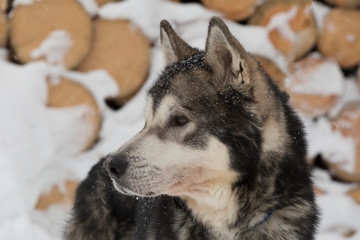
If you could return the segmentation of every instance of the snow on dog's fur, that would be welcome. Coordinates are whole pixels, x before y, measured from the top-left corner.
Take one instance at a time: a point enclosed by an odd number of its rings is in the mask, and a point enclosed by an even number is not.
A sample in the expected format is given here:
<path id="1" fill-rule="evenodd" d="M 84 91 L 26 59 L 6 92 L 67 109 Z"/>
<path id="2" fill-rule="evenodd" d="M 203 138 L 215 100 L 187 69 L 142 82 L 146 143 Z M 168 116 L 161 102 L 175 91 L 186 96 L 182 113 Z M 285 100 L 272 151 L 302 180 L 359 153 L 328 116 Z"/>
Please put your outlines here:
<path id="1" fill-rule="evenodd" d="M 317 220 L 317 213 L 309 170 L 305 161 L 306 149 L 302 124 L 289 105 L 288 98 L 264 72 L 259 64 L 240 44 L 231 34 L 220 18 L 213 18 L 210 22 L 205 51 L 200 51 L 187 45 L 173 30 L 168 22 L 162 20 L 160 33 L 166 67 L 156 83 L 150 90 L 144 129 L 117 150 L 95 165 L 78 189 L 72 217 L 67 225 L 65 235 L 67 240 L 108 239 L 245 239 L 313 239 Z"/>

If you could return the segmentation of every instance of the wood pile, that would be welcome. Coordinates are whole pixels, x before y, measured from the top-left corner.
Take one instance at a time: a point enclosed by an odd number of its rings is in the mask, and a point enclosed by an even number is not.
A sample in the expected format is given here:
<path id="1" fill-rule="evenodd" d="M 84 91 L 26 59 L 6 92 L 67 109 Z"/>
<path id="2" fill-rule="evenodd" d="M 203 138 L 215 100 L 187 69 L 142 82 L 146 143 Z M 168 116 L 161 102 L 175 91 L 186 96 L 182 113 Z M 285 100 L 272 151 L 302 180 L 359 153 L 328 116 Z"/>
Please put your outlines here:
<path id="1" fill-rule="evenodd" d="M 360 11 L 356 9 L 336 8 L 329 12 L 326 16 L 323 24 L 319 32 L 319 40 L 317 44 L 318 49 L 324 56 L 335 59 L 341 67 L 347 68 L 355 66 L 360 62 Z"/>
<path id="2" fill-rule="evenodd" d="M 269 30 L 269 39 L 277 49 L 291 60 L 295 60 L 303 56 L 312 49 L 316 42 L 317 37 L 316 24 L 311 9 L 311 1 L 295 0 L 270 0 L 272 1 L 267 1 L 258 7 L 253 15 L 249 18 L 249 24 L 263 26 Z M 289 28 L 287 32 L 283 30 Z"/>
<path id="3" fill-rule="evenodd" d="M 119 89 L 119 96 L 113 96 L 112 101 L 119 107 L 131 99 L 141 87 L 146 79 L 150 64 L 150 44 L 139 28 L 131 22 L 124 20 L 108 20 L 92 17 L 77 0 L 50 0 L 34 1 L 27 4 L 12 5 L 13 1 L 7 0 L 0 0 L 0 47 L 7 47 L 11 55 L 9 59 L 18 64 L 24 64 L 36 61 L 43 60 L 55 69 L 55 75 L 48 75 L 48 92 L 47 107 L 53 109 L 69 109 L 75 107 L 86 106 L 88 110 L 85 115 L 80 116 L 83 123 L 91 126 L 86 136 L 76 136 L 83 139 L 69 139 L 71 141 L 84 143 L 80 150 L 84 151 L 92 147 L 98 138 L 101 127 L 102 113 L 98 101 L 86 84 L 81 84 L 57 73 L 56 69 L 63 69 L 87 73 L 89 71 L 102 69 L 107 71 L 117 84 Z M 54 187 L 39 198 L 36 208 L 45 211 L 50 205 L 71 201 L 77 185 L 76 181 L 66 180 L 64 188 Z M 115 0 L 95 0 L 99 7 Z M 55 52 L 52 56 L 49 52 Z"/>
<path id="4" fill-rule="evenodd" d="M 316 15 L 311 0 L 202 0 L 198 2 L 209 9 L 221 12 L 225 18 L 253 26 L 263 27 L 268 33 L 268 38 L 281 55 L 289 62 L 286 67 L 278 65 L 277 59 L 271 59 L 261 55 L 256 56 L 270 77 L 276 81 L 282 90 L 288 93 L 295 108 L 303 115 L 311 119 L 325 118 L 332 124 L 334 132 L 339 132 L 345 137 L 352 138 L 356 146 L 356 158 L 353 171 L 347 171 L 339 164 L 323 159 L 327 168 L 340 180 L 360 183 L 360 101 L 356 101 L 343 106 L 339 105 L 345 93 L 345 85 L 350 81 L 356 82 L 360 92 L 360 0 L 324 0 L 327 10 L 321 22 Z M 11 60 L 20 64 L 24 64 L 42 59 L 55 66 L 61 65 L 64 69 L 85 73 L 99 69 L 105 69 L 115 80 L 120 90 L 118 95 L 111 99 L 116 105 L 121 106 L 131 99 L 144 84 L 149 70 L 151 45 L 139 28 L 132 22 L 122 19 L 109 20 L 98 17 L 92 18 L 77 0 L 49 0 L 35 1 L 31 4 L 12 6 L 8 0 L 0 0 L 0 47 L 7 47 L 13 55 Z M 101 128 L 101 113 L 100 108 L 92 93 L 87 87 L 62 76 L 56 84 L 49 75 L 48 88 L 48 108 L 66 108 L 85 105 L 92 109 L 93 115 L 86 118 L 94 126 L 82 150 L 88 149 L 96 142 Z M 60 31 L 65 32 L 70 41 L 66 53 L 60 59 L 36 52 L 47 39 Z M 321 88 L 311 88 L 317 84 L 335 85 L 333 91 L 323 93 Z M 72 194 L 62 194 L 60 188 L 54 188 L 52 193 L 58 195 L 55 199 L 72 198 Z M 39 199 L 38 209 L 47 209 L 49 201 L 46 195 Z M 348 194 L 359 203 L 360 188 L 355 188 Z M 115 0 L 95 0 L 99 7 Z M 331 65 L 334 72 L 326 74 L 320 70 Z M 75 183 L 66 183 L 68 191 L 73 192 Z M 331 113 L 339 106 L 341 108 L 335 116 Z M 317 194 L 326 194 L 320 189 L 316 189 Z M 181 0 L 171 0 L 180 4 Z M 351 74 L 344 77 L 345 72 Z"/>
<path id="5" fill-rule="evenodd" d="M 259 1 L 260 0 L 240 0 L 242 1 L 236 0 L 202 0 L 202 2 L 207 8 L 218 11 L 222 12 L 226 18 L 237 21 L 245 20 L 246 19 L 254 13 L 256 6 Z"/>
<path id="6" fill-rule="evenodd" d="M 125 20 L 106 20 L 98 18 L 94 23 L 94 28 L 93 45 L 88 55 L 78 68 L 79 71 L 85 72 L 101 68 L 107 70 L 116 80 L 120 89 L 120 93 L 115 100 L 120 103 L 130 99 L 144 83 L 148 73 L 148 67 L 150 64 L 150 46 L 148 41 L 139 29 L 135 27 L 129 22 Z"/>

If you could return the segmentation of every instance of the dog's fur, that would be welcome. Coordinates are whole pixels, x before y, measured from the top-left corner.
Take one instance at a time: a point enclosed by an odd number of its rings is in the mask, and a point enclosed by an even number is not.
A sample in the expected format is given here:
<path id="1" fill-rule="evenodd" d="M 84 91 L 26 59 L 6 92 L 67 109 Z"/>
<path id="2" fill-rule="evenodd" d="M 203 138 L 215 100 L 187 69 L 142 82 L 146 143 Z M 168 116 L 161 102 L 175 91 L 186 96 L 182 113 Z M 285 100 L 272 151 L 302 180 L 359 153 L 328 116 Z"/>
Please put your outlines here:
<path id="1" fill-rule="evenodd" d="M 240 44 L 231 34 L 220 18 L 211 18 L 205 51 L 200 51 L 191 47 L 182 40 L 165 20 L 161 22 L 161 42 L 167 67 L 149 92 L 149 101 L 146 112 L 146 124 L 143 130 L 116 151 L 95 165 L 78 189 L 72 217 L 66 227 L 65 238 L 71 240 L 106 239 L 110 240 L 131 239 L 179 239 L 240 239 L 313 240 L 318 218 L 310 173 L 305 160 L 306 146 L 302 124 L 289 105 L 288 98 L 264 72 L 259 64 Z"/>

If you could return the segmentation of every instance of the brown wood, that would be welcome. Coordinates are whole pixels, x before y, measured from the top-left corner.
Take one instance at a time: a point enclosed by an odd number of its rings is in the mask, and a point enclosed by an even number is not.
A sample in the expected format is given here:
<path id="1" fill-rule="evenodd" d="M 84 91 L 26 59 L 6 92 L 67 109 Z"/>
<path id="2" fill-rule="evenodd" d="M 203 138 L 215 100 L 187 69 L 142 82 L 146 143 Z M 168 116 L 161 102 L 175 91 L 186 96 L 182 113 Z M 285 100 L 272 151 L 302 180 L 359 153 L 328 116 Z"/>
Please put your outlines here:
<path id="1" fill-rule="evenodd" d="M 202 3 L 208 8 L 223 13 L 226 18 L 233 20 L 239 21 L 247 19 L 254 11 L 256 6 L 259 1 L 260 0 L 202 0 Z"/>
<path id="2" fill-rule="evenodd" d="M 337 8 L 332 10 L 325 16 L 322 27 L 319 33 L 319 40 L 317 45 L 320 52 L 325 56 L 335 59 L 339 63 L 341 67 L 346 68 L 354 66 L 360 62 L 360 11 L 358 10 L 341 8 Z"/>
<path id="3" fill-rule="evenodd" d="M 303 77 L 304 74 L 307 74 L 315 69 L 320 65 L 324 63 L 329 60 L 318 57 L 310 56 L 299 61 L 289 64 L 289 74 L 291 75 L 292 79 L 287 87 L 287 92 L 289 93 L 291 102 L 296 109 L 302 113 L 306 115 L 314 117 L 323 115 L 333 108 L 341 96 L 332 94 L 333 95 L 322 95 L 310 93 L 308 94 L 304 93 L 300 93 L 292 90 L 293 84 L 304 83 L 305 85 L 307 81 L 313 81 L 313 79 Z"/>
<path id="4" fill-rule="evenodd" d="M 310 10 L 311 2 L 310 0 L 302 1 L 304 0 L 273 0 L 264 2 L 261 6 L 259 6 L 249 20 L 249 25 L 258 25 L 266 27 L 268 26 L 272 18 L 278 14 L 285 13 L 296 7 L 298 10 L 294 17 L 288 22 L 295 35 L 295 39 L 288 39 L 276 28 L 269 30 L 269 38 L 273 45 L 277 49 L 291 60 L 296 60 L 303 56 L 311 50 L 316 43 L 317 35 L 317 30 L 313 14 Z"/>
<path id="5" fill-rule="evenodd" d="M 356 76 L 357 86 L 360 93 L 360 63 L 359 65 Z"/>
<path id="6" fill-rule="evenodd" d="M 323 190 L 315 186 L 313 188 L 315 194 L 318 195 L 322 195 L 327 193 Z"/>
<path id="7" fill-rule="evenodd" d="M 95 0 L 98 6 L 102 6 L 107 3 L 116 1 L 114 0 Z"/>
<path id="8" fill-rule="evenodd" d="M 360 0 L 324 0 L 325 2 L 329 4 L 338 6 L 343 7 L 351 7 L 353 8 L 360 7 Z"/>
<path id="9" fill-rule="evenodd" d="M 75 193 L 76 189 L 79 183 L 71 180 L 66 180 L 65 183 L 65 191 L 61 191 L 57 185 L 53 186 L 51 190 L 47 193 L 42 194 L 39 198 L 36 204 L 35 208 L 39 210 L 44 210 L 48 209 L 52 205 L 69 203 L 69 204 L 73 205 Z"/>
<path id="10" fill-rule="evenodd" d="M 339 130 L 344 137 L 349 137 L 353 139 L 356 145 L 356 152 L 355 167 L 353 172 L 360 175 L 360 119 L 360 100 L 355 102 L 351 102 L 346 105 L 339 114 L 339 115 L 332 119 L 332 125 L 335 130 Z M 360 182 L 360 177 L 359 180 Z"/>
<path id="11" fill-rule="evenodd" d="M 74 68 L 82 61 L 89 51 L 91 43 L 92 33 L 92 23 L 89 16 L 79 3 L 75 0 L 44 0 L 40 1 L 35 1 L 30 5 L 18 5 L 15 9 L 11 23 L 10 34 L 12 47 L 14 48 L 17 59 L 24 63 L 38 59 L 32 59 L 31 52 L 39 47 L 44 40 L 47 39 L 50 33 L 57 30 L 64 30 L 71 35 L 72 45 L 64 58 L 64 64 L 66 68 Z"/>
<path id="12" fill-rule="evenodd" d="M 353 200 L 355 202 L 358 204 L 360 204 L 360 186 L 358 186 L 354 188 L 347 192 L 347 193 Z"/>
<path id="13" fill-rule="evenodd" d="M 120 93 L 116 100 L 120 103 L 134 94 L 143 84 L 147 77 L 150 64 L 150 47 L 148 41 L 141 31 L 129 22 L 124 20 L 113 20 L 97 19 L 95 22 L 95 35 L 92 48 L 89 54 L 79 67 L 78 70 L 85 72 L 97 69 L 106 69 L 116 81 L 120 89 Z"/>
<path id="14" fill-rule="evenodd" d="M 5 12 L 8 8 L 8 0 L 0 0 L 0 12 Z"/>
<path id="15" fill-rule="evenodd" d="M 48 101 L 47 106 L 57 108 L 72 107 L 82 105 L 87 105 L 92 111 L 90 116 L 84 116 L 84 121 L 90 121 L 92 126 L 92 132 L 86 141 L 86 143 L 82 149 L 85 150 L 92 146 L 96 140 L 100 131 L 101 117 L 96 101 L 92 95 L 87 88 L 78 83 L 62 78 L 59 84 L 55 84 L 48 80 Z M 78 137 L 83 137 L 82 135 Z"/>
<path id="16" fill-rule="evenodd" d="M 281 90 L 285 90 L 285 80 L 287 76 L 273 61 L 268 58 L 261 56 L 257 55 L 255 56 L 262 65 L 262 66 L 267 74 L 277 83 Z"/>
<path id="17" fill-rule="evenodd" d="M 360 183 L 360 173 L 358 172 L 352 172 L 352 173 L 345 171 L 339 166 L 336 164 L 329 161 L 324 160 L 324 164 L 330 169 L 337 178 L 343 181 L 350 182 Z"/>
<path id="18" fill-rule="evenodd" d="M 8 24 L 7 15 L 5 13 L 1 12 L 0 13 L 0 47 L 4 47 L 7 43 L 8 37 Z"/>

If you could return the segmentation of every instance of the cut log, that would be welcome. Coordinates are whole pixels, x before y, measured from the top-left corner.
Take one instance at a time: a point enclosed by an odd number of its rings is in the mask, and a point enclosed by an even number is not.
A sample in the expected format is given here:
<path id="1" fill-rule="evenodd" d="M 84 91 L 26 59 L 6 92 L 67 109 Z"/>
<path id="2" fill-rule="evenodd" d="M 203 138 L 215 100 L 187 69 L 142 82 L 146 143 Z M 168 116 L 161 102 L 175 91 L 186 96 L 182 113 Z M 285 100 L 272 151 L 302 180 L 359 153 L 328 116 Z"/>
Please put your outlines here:
<path id="1" fill-rule="evenodd" d="M 356 76 L 358 90 L 360 93 L 360 65 L 359 65 Z"/>
<path id="2" fill-rule="evenodd" d="M 360 187 L 358 186 L 354 188 L 347 192 L 347 193 L 354 201 L 355 202 L 358 204 L 360 204 Z"/>
<path id="3" fill-rule="evenodd" d="M 0 47 L 4 47 L 7 43 L 8 37 L 8 26 L 7 15 L 5 13 L 1 12 L 0 13 Z"/>
<path id="4" fill-rule="evenodd" d="M 333 108 L 342 95 L 344 87 L 344 80 L 341 71 L 336 63 L 328 59 L 324 59 L 317 55 L 312 55 L 289 65 L 289 73 L 291 77 L 287 90 L 290 96 L 291 102 L 295 108 L 304 114 L 312 117 L 319 116 L 326 114 L 329 110 Z M 324 89 L 324 85 L 329 86 Z"/>
<path id="5" fill-rule="evenodd" d="M 59 83 L 53 83 L 52 81 L 48 81 L 48 101 L 47 105 L 50 107 L 59 108 L 79 106 L 84 105 L 89 107 L 92 111 L 89 112 L 90 116 L 84 116 L 84 121 L 90 121 L 92 132 L 87 135 L 89 136 L 77 136 L 80 137 L 84 137 L 88 138 L 80 142 L 85 142 L 83 149 L 84 151 L 93 145 L 97 138 L 100 130 L 101 118 L 96 101 L 92 95 L 87 88 L 78 83 L 62 78 Z"/>
<path id="6" fill-rule="evenodd" d="M 285 90 L 285 80 L 287 77 L 287 75 L 271 60 L 267 58 L 262 56 L 257 55 L 255 56 L 262 65 L 265 71 L 270 77 L 272 79 L 277 83 L 281 90 Z"/>
<path id="7" fill-rule="evenodd" d="M 7 11 L 8 7 L 8 0 L 0 0 L 0 12 L 4 12 Z"/>
<path id="8" fill-rule="evenodd" d="M 73 205 L 75 193 L 76 189 L 79 183 L 71 180 L 66 180 L 65 183 L 65 189 L 61 190 L 59 188 L 57 185 L 53 186 L 51 190 L 47 193 L 42 194 L 39 198 L 36 204 L 35 208 L 39 210 L 45 210 L 49 208 L 50 206 L 58 204 L 65 204 L 67 203 Z"/>
<path id="9" fill-rule="evenodd" d="M 330 169 L 337 178 L 343 181 L 348 182 L 360 183 L 360 173 L 358 172 L 353 172 L 351 173 L 347 171 L 344 171 L 339 165 L 326 160 L 324 160 L 324 163 L 326 167 Z"/>
<path id="10" fill-rule="evenodd" d="M 325 191 L 315 186 L 313 188 L 315 194 L 318 195 L 322 195 L 326 193 Z"/>
<path id="11" fill-rule="evenodd" d="M 146 79 L 148 73 L 150 62 L 150 47 L 147 39 L 140 30 L 127 21 L 123 20 L 113 20 L 97 19 L 95 22 L 95 33 L 94 44 L 89 54 L 79 67 L 78 70 L 85 72 L 97 69 L 104 69 L 108 71 L 117 82 L 121 93 L 116 97 L 116 101 L 121 104 L 132 96 L 142 85 Z"/>
<path id="12" fill-rule="evenodd" d="M 92 23 L 90 17 L 76 0 L 43 0 L 41 1 L 35 1 L 30 5 L 18 5 L 15 9 L 11 24 L 10 32 L 11 44 L 19 61 L 25 63 L 31 61 L 45 58 L 44 56 L 38 57 L 34 57 L 32 53 L 36 49 L 55 31 L 62 30 L 69 34 L 71 41 L 71 45 L 64 57 L 63 62 L 65 67 L 69 69 L 77 66 L 87 54 L 90 48 L 92 35 Z"/>
<path id="13" fill-rule="evenodd" d="M 342 234 L 345 238 L 349 238 L 355 235 L 356 234 L 356 230 L 352 229 L 350 229 L 346 231 Z"/>
<path id="14" fill-rule="evenodd" d="M 239 21 L 247 19 L 254 11 L 259 0 L 206 0 L 201 0 L 204 5 L 208 8 L 223 13 L 225 17 L 232 20 Z"/>
<path id="15" fill-rule="evenodd" d="M 339 114 L 339 115 L 332 119 L 332 125 L 335 130 L 339 130 L 344 137 L 348 137 L 352 138 L 354 142 L 356 147 L 355 152 L 356 150 L 354 162 L 355 160 L 353 172 L 348 172 L 346 176 L 346 174 L 340 174 L 335 170 L 336 174 L 341 177 L 345 176 L 346 177 L 352 176 L 354 182 L 355 181 L 360 182 L 360 127 L 359 129 L 360 123 L 360 102 L 359 101 L 355 102 L 351 102 L 346 105 Z M 339 168 L 340 170 L 340 165 Z"/>
<path id="16" fill-rule="evenodd" d="M 346 68 L 354 66 L 360 62 L 360 13 L 358 10 L 341 8 L 337 8 L 332 10 L 325 16 L 322 27 L 320 31 L 318 44 L 317 45 L 320 52 L 325 56 L 335 59 L 339 63 L 341 67 Z"/>
<path id="17" fill-rule="evenodd" d="M 259 6 L 249 20 L 249 24 L 254 25 L 259 25 L 267 28 L 269 34 L 269 38 L 273 45 L 277 49 L 291 60 L 295 60 L 301 57 L 310 51 L 315 45 L 317 37 L 317 31 L 314 17 L 311 11 L 311 1 L 295 0 L 273 0 L 264 2 L 263 4 Z"/>
<path id="18" fill-rule="evenodd" d="M 331 5 L 333 5 L 343 7 L 350 7 L 355 8 L 360 7 L 360 1 L 358 0 L 323 0 L 327 3 Z"/>
<path id="19" fill-rule="evenodd" d="M 95 0 L 98 6 L 102 6 L 107 3 L 116 1 L 114 0 Z"/>

